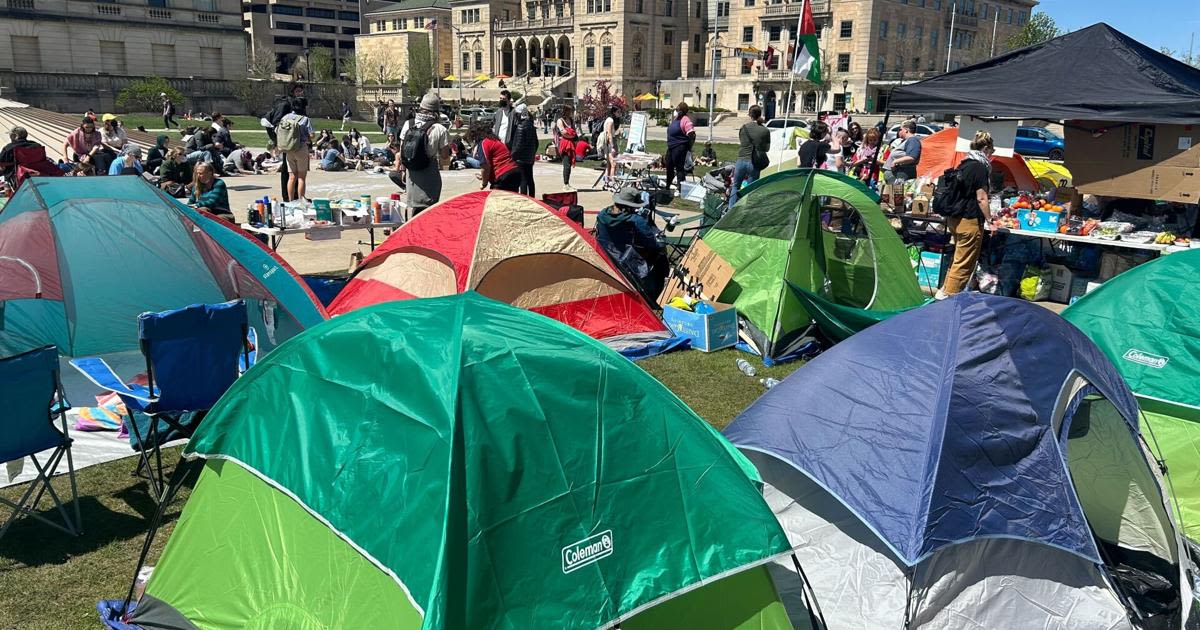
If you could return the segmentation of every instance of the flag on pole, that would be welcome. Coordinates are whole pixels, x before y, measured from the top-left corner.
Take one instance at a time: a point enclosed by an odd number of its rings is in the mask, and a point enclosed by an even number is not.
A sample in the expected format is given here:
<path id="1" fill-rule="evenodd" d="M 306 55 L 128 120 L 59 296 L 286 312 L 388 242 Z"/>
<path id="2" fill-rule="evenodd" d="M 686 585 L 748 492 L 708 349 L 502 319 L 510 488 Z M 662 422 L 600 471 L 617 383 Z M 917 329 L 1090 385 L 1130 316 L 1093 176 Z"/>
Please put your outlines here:
<path id="1" fill-rule="evenodd" d="M 798 34 L 797 51 L 792 69 L 794 74 L 812 83 L 821 83 L 819 44 L 811 7 L 811 0 L 804 0 L 798 28 Z"/>
<path id="2" fill-rule="evenodd" d="M 425 28 L 428 30 L 437 30 L 438 26 L 437 25 L 437 19 L 435 18 L 428 21 Z"/>

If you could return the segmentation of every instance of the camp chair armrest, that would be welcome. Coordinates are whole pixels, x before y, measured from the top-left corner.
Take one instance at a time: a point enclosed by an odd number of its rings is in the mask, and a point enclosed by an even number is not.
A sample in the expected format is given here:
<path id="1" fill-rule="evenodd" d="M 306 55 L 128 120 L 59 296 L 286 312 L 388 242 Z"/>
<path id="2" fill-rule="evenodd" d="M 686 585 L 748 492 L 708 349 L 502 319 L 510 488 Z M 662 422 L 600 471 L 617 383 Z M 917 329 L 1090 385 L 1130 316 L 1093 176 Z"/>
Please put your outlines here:
<path id="1" fill-rule="evenodd" d="M 144 408 L 158 400 L 145 386 L 126 384 L 119 378 L 108 364 L 102 358 L 81 358 L 71 360 L 70 364 L 74 367 L 90 381 L 100 387 L 117 394 L 124 399 L 130 399 L 139 403 L 132 406 Z"/>

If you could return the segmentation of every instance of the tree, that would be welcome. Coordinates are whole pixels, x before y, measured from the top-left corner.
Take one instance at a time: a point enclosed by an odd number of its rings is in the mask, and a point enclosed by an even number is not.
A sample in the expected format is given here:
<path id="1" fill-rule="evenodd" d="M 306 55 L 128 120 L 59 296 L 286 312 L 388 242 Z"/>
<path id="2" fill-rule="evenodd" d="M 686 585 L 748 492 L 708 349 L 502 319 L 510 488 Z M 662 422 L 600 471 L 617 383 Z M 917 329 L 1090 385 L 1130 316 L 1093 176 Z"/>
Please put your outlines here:
<path id="1" fill-rule="evenodd" d="M 181 105 L 185 97 L 181 92 L 172 87 L 168 81 L 162 77 L 152 76 L 146 78 L 133 81 L 118 93 L 116 100 L 116 105 L 129 111 L 144 112 L 154 112 L 159 110 L 161 106 L 161 94 L 165 93 L 172 101 Z"/>
<path id="2" fill-rule="evenodd" d="M 258 79 L 271 79 L 275 73 L 277 65 L 274 51 L 267 47 L 260 46 L 256 48 L 249 58 L 248 77 Z"/>
<path id="3" fill-rule="evenodd" d="M 1032 15 L 1021 30 L 1007 40 L 1007 46 L 1009 50 L 1015 50 L 1039 44 L 1062 35 L 1063 31 L 1058 26 L 1054 19 L 1048 14 L 1044 12 L 1037 12 Z"/>
<path id="4" fill-rule="evenodd" d="M 334 69 L 335 65 L 332 52 L 329 48 L 322 46 L 313 46 L 310 50 L 307 56 L 306 63 L 309 71 L 308 76 L 308 80 L 314 82 L 322 82 L 334 79 Z"/>
<path id="5" fill-rule="evenodd" d="M 1195 67 L 1200 68 L 1200 54 L 1172 50 L 1168 47 L 1161 47 L 1160 52 L 1173 57 L 1184 63 Z"/>
<path id="6" fill-rule="evenodd" d="M 409 94 L 418 99 L 425 94 L 433 84 L 433 73 L 431 52 L 428 40 L 422 36 L 409 37 L 408 60 L 408 77 L 407 86 Z"/>
<path id="7" fill-rule="evenodd" d="M 579 102 L 580 104 L 579 113 L 584 121 L 594 120 L 606 116 L 611 107 L 615 106 L 623 112 L 628 110 L 626 99 L 612 90 L 611 82 L 604 80 L 598 80 Z"/>
<path id="8" fill-rule="evenodd" d="M 360 83 L 358 74 L 357 61 L 357 57 L 353 54 L 349 54 L 340 60 L 340 66 L 338 74 L 339 78 L 344 76 L 350 83 Z"/>
<path id="9" fill-rule="evenodd" d="M 399 56 L 389 55 L 380 50 L 370 50 L 359 54 L 361 54 L 354 65 L 354 69 L 357 74 L 354 81 L 365 85 L 375 85 L 393 83 L 399 80 L 403 74 Z"/>

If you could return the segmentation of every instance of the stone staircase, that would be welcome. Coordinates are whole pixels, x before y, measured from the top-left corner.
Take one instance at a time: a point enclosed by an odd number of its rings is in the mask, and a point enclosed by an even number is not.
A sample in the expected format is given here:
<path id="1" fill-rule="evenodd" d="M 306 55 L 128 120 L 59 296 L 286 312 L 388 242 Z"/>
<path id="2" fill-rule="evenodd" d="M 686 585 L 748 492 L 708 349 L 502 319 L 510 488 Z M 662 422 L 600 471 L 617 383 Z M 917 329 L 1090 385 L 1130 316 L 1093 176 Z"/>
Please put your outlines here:
<path id="1" fill-rule="evenodd" d="M 10 100 L 0 99 L 0 128 L 6 132 L 16 126 L 25 127 L 29 133 L 29 139 L 44 146 L 48 157 L 55 160 L 66 158 L 61 150 L 66 137 L 79 126 L 82 116 L 58 113 L 32 107 Z M 125 128 L 128 139 L 146 150 L 154 146 L 157 134 L 140 132 L 131 128 Z M 178 132 L 167 134 L 171 137 L 167 145 L 179 145 Z"/>

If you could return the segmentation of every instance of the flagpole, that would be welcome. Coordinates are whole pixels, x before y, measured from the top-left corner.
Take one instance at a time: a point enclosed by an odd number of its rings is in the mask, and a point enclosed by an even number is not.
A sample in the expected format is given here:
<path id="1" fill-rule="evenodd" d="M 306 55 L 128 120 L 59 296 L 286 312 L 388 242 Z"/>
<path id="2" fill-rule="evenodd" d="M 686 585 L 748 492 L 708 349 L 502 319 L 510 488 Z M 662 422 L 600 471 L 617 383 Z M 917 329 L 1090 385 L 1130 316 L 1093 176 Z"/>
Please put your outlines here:
<path id="1" fill-rule="evenodd" d="M 788 123 L 790 119 L 790 113 L 794 106 L 795 55 L 799 53 L 801 43 L 799 34 L 802 29 L 802 25 L 804 14 L 804 4 L 811 0 L 802 0 L 801 11 L 794 34 L 796 39 L 795 49 L 789 69 L 789 75 L 788 96 L 785 104 L 785 114 L 783 127 L 784 135 L 784 141 L 781 145 L 779 156 L 779 162 L 782 164 L 790 130 Z"/>
<path id="2" fill-rule="evenodd" d="M 948 48 L 946 66 L 946 73 L 950 72 L 951 64 L 951 59 L 953 47 L 953 38 L 957 12 L 956 8 L 957 4 L 956 0 L 955 0 L 951 7 L 952 15 L 948 39 Z"/>

